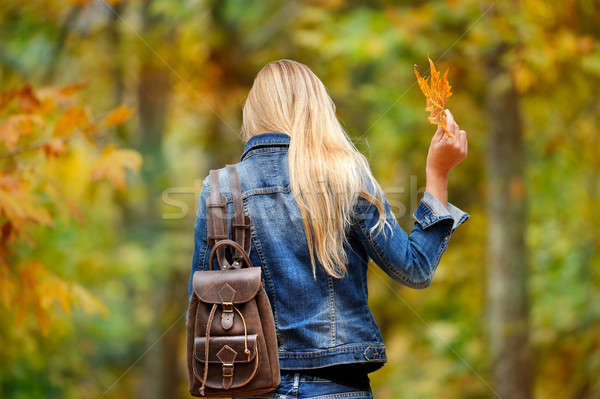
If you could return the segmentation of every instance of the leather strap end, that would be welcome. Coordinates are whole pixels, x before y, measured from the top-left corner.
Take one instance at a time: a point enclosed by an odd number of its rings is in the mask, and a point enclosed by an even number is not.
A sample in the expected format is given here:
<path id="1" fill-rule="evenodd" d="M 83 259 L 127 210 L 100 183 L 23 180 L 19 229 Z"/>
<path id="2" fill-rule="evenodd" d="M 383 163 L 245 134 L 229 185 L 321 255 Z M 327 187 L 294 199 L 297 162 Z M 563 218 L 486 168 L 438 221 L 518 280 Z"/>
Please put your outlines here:
<path id="1" fill-rule="evenodd" d="M 234 370 L 234 366 L 232 365 L 223 365 L 222 368 L 222 383 L 223 389 L 227 390 L 231 388 L 233 382 Z"/>

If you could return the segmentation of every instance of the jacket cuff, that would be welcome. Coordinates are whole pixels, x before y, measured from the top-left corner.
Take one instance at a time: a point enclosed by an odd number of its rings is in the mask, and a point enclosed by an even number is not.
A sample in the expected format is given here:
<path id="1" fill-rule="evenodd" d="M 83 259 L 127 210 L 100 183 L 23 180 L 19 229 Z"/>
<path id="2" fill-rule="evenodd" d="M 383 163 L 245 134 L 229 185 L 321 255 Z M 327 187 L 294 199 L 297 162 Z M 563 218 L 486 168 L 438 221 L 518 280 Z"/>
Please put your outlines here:
<path id="1" fill-rule="evenodd" d="M 413 215 L 413 216 L 424 230 L 442 220 L 453 220 L 452 232 L 460 225 L 469 219 L 470 215 L 448 202 L 448 206 L 446 207 L 442 204 L 440 200 L 433 195 L 427 192 L 425 192 L 423 197 Z"/>

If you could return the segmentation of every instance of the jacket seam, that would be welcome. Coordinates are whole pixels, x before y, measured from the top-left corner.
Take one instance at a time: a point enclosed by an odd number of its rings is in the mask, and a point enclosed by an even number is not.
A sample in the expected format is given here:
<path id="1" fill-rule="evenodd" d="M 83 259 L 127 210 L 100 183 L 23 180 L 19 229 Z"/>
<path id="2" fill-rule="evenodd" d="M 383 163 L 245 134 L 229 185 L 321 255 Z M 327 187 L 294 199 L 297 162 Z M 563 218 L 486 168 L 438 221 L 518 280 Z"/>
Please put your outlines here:
<path id="1" fill-rule="evenodd" d="M 316 355 L 323 354 L 336 353 L 341 353 L 352 352 L 356 349 L 371 348 L 385 348 L 385 345 L 381 343 L 375 343 L 371 344 L 346 345 L 330 348 L 321 349 L 314 351 L 296 351 L 292 352 L 288 351 L 279 351 L 280 357 L 293 356 L 306 356 L 310 357 Z"/>
<path id="2" fill-rule="evenodd" d="M 313 399 L 340 399 L 363 398 L 372 394 L 370 393 L 372 392 L 362 390 L 358 390 L 360 391 L 355 391 L 340 393 L 335 393 L 315 396 L 310 398 Z"/>
<path id="3" fill-rule="evenodd" d="M 204 242 L 202 250 L 201 255 L 197 260 L 198 264 L 196 265 L 198 270 L 199 269 L 204 268 L 206 265 L 208 271 L 208 268 L 206 256 L 208 251 L 208 223 L 205 223 L 204 234 Z M 210 185 L 207 180 L 206 185 L 207 193 L 208 193 L 210 189 Z M 206 219 L 207 214 L 204 214 L 204 218 Z"/>
<path id="4" fill-rule="evenodd" d="M 245 199 L 257 195 L 265 195 L 277 193 L 291 193 L 291 186 L 282 187 L 284 186 L 270 186 L 272 187 L 259 188 L 246 191 L 242 194 L 242 198 Z"/>
<path id="5" fill-rule="evenodd" d="M 436 260 L 431 272 L 430 279 L 431 279 L 441 260 L 441 258 L 443 254 L 447 248 L 449 240 L 449 236 L 450 235 L 446 234 L 436 256 Z"/>
<path id="6" fill-rule="evenodd" d="M 426 229 L 433 225 L 436 221 L 431 220 L 430 216 L 434 216 L 439 219 L 439 216 L 429 207 L 425 201 L 421 200 L 419 204 L 419 206 L 423 206 L 429 211 L 430 215 L 425 215 L 425 220 L 428 222 L 424 222 L 421 217 L 420 219 L 417 215 L 418 215 L 418 206 L 414 213 L 414 217 L 421 225 L 423 229 Z"/>
<path id="7" fill-rule="evenodd" d="M 270 154 L 280 152 L 288 152 L 287 148 L 270 149 L 264 148 L 252 148 L 246 152 L 241 159 L 240 162 L 242 162 L 253 157 L 257 155 L 264 154 Z M 275 144 L 278 145 L 283 145 L 281 144 Z"/>
<path id="8" fill-rule="evenodd" d="M 433 215 L 433 216 L 438 217 L 440 216 L 424 201 L 422 201 L 422 204 L 428 208 L 429 210 Z"/>
<path id="9" fill-rule="evenodd" d="M 417 216 L 418 209 L 414 212 L 414 217 L 419 223 L 424 230 L 434 225 L 443 220 L 454 220 L 451 215 L 440 215 L 435 212 L 425 201 L 421 201 L 420 204 L 427 208 L 433 217 L 429 218 L 429 222 L 425 223 L 422 219 Z"/>
<path id="10" fill-rule="evenodd" d="M 207 260 L 207 255 L 206 257 L 208 250 L 208 244 L 204 244 L 204 249 L 203 247 L 202 255 L 200 258 L 203 266 L 206 264 Z M 200 269 L 200 265 L 198 265 L 198 269 Z"/>
<path id="11" fill-rule="evenodd" d="M 291 186 L 282 187 L 284 186 L 271 186 L 269 187 L 259 188 L 246 191 L 242 193 L 242 199 L 244 200 L 250 197 L 258 195 L 266 195 L 270 194 L 281 193 L 286 194 L 291 192 Z M 233 203 L 233 201 L 230 193 L 226 192 L 221 194 L 226 198 L 226 204 L 228 205 Z"/>
<path id="12" fill-rule="evenodd" d="M 276 295 L 275 290 L 268 266 L 267 265 L 262 251 L 262 247 L 259 240 L 255 229 L 255 225 L 251 222 L 251 241 L 254 241 L 254 246 L 256 249 L 257 254 L 261 263 L 261 268 L 265 274 L 265 278 L 273 296 L 274 302 L 271 304 L 274 317 L 274 321 L 277 333 L 279 330 L 279 325 L 277 308 L 276 301 Z M 243 205 L 245 213 L 248 214 L 247 205 L 246 201 L 243 201 Z M 279 336 L 279 332 L 277 335 Z"/>
<path id="13" fill-rule="evenodd" d="M 336 345 L 336 334 L 337 336 L 336 327 L 336 315 L 335 306 L 334 291 L 333 280 L 332 276 L 327 276 L 329 296 L 329 304 L 330 308 L 329 312 L 330 320 L 330 345 Z"/>

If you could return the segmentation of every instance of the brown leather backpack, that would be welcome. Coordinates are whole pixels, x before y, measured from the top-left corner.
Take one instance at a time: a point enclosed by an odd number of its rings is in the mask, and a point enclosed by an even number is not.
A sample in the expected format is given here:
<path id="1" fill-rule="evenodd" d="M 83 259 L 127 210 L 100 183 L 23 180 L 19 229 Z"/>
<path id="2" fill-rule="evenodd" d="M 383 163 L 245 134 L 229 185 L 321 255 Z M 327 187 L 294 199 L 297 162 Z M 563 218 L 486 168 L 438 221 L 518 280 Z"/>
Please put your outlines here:
<path id="1" fill-rule="evenodd" d="M 208 246 L 212 248 L 209 257 L 209 271 L 195 271 L 193 278 L 193 292 L 188 314 L 187 351 L 190 395 L 204 397 L 234 397 L 254 395 L 274 390 L 280 384 L 280 376 L 277 341 L 273 316 L 269 300 L 265 292 L 260 267 L 253 267 L 248 255 L 251 243 L 250 218 L 244 214 L 239 177 L 235 166 L 227 165 L 235 214 L 231 221 L 233 241 L 229 239 L 227 224 L 228 219 L 226 199 L 221 195 L 219 185 L 219 170 L 210 170 L 210 196 L 206 204 Z M 216 254 L 220 270 L 212 270 L 213 258 Z M 227 257 L 226 247 L 231 249 L 231 264 Z"/>

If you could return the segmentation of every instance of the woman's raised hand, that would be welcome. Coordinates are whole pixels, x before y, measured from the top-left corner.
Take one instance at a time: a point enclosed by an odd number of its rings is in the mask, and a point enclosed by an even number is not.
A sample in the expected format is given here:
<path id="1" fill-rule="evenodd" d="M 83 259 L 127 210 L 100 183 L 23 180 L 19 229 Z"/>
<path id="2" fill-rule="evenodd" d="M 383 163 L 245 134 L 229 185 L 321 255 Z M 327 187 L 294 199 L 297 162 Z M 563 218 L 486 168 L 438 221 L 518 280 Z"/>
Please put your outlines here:
<path id="1" fill-rule="evenodd" d="M 445 206 L 447 202 L 447 190 L 448 172 L 459 163 L 466 158 L 468 150 L 468 144 L 465 130 L 460 129 L 449 110 L 446 109 L 446 128 L 450 135 L 446 134 L 439 126 L 431 141 L 427 157 L 426 172 L 427 182 L 426 187 L 426 191 L 438 198 Z"/>
<path id="2" fill-rule="evenodd" d="M 446 129 L 451 134 L 445 134 L 441 127 L 438 128 L 431 141 L 427 158 L 427 173 L 446 174 L 456 165 L 466 158 L 468 150 L 468 145 L 466 132 L 460 129 L 449 110 L 446 109 Z"/>

